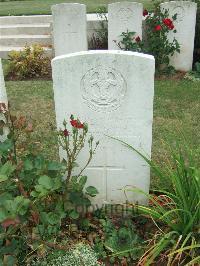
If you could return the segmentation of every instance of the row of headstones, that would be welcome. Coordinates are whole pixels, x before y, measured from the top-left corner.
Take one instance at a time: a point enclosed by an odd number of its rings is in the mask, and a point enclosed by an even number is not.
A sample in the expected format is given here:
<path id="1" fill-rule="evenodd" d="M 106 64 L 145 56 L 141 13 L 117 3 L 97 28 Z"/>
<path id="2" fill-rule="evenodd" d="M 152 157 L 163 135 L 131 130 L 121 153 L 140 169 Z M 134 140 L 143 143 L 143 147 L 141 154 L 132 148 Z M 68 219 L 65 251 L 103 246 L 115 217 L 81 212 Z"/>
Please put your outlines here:
<path id="1" fill-rule="evenodd" d="M 88 50 L 87 41 L 87 29 L 86 6 L 82 4 L 60 4 L 52 6 L 53 22 L 54 48 L 56 56 L 61 55 L 68 54 L 73 52 L 86 51 Z M 180 54 L 176 53 L 171 59 L 171 65 L 175 67 L 175 69 L 183 71 L 188 71 L 192 69 L 193 55 L 195 31 L 196 17 L 197 4 L 189 1 L 173 1 L 171 2 L 161 3 L 161 8 L 169 10 L 170 17 L 177 13 L 177 20 L 175 24 L 178 33 L 169 32 L 169 39 L 173 39 L 175 37 L 181 46 L 181 50 Z M 142 37 L 143 6 L 141 3 L 131 2 L 121 2 L 108 5 L 108 46 L 109 50 L 117 50 L 120 48 L 116 45 L 120 39 L 120 35 L 128 30 L 135 32 L 141 39 Z"/>
<path id="2" fill-rule="evenodd" d="M 147 198 L 143 194 L 132 191 L 130 192 L 124 192 L 124 188 L 134 189 L 136 187 L 148 194 L 150 181 L 150 169 L 146 162 L 138 155 L 130 150 L 120 143 L 108 137 L 109 136 L 120 139 L 131 145 L 147 156 L 151 157 L 153 111 L 154 79 L 154 72 L 155 64 L 153 56 L 131 52 L 117 51 L 86 51 L 57 57 L 52 60 L 53 80 L 55 106 L 57 126 L 59 130 L 63 128 L 63 123 L 64 119 L 68 120 L 71 114 L 76 115 L 82 121 L 86 121 L 89 125 L 89 131 L 94 137 L 96 141 L 101 141 L 92 162 L 86 170 L 84 174 L 88 176 L 88 184 L 96 187 L 99 192 L 98 196 L 93 200 L 94 207 L 101 206 L 105 203 L 125 203 L 127 199 L 131 202 L 147 203 Z M 0 102 L 7 102 L 5 86 L 2 68 L 0 60 Z M 82 168 L 88 157 L 88 149 L 86 144 L 84 152 L 81 153 L 77 163 L 81 167 L 73 172 L 75 173 Z M 66 153 L 60 148 L 60 158 L 66 158 Z M 0 138 L 0 142 L 6 139 L 7 128 L 4 128 L 4 136 Z M 0 119 L 4 119 L 2 113 Z"/>
<path id="3" fill-rule="evenodd" d="M 136 53 L 110 50 L 111 51 L 95 51 L 74 53 L 55 58 L 52 62 L 54 94 L 57 126 L 58 129 L 62 128 L 63 120 L 69 118 L 72 113 L 79 117 L 82 121 L 86 121 L 90 126 L 90 131 L 93 135 L 95 139 L 100 141 L 99 147 L 94 157 L 93 161 L 86 170 L 85 173 L 89 177 L 88 184 L 97 187 L 99 193 L 94 202 L 100 206 L 104 203 L 123 203 L 127 200 L 142 203 L 146 203 L 147 198 L 144 194 L 135 192 L 134 188 L 141 189 L 148 194 L 150 181 L 150 169 L 146 162 L 138 155 L 120 143 L 109 138 L 107 135 L 123 140 L 147 156 L 151 157 L 153 111 L 154 79 L 155 62 L 153 56 Z M 7 103 L 7 99 L 1 63 L 0 61 L 0 101 Z M 79 162 L 80 168 L 87 157 L 87 149 L 79 157 Z M 60 159 L 67 156 L 60 148 Z M 124 187 L 132 191 L 123 191 Z M 78 40 L 74 37 L 73 41 L 77 40 L 81 43 L 81 39 Z M 119 12 L 124 15 L 124 9 Z M 190 27 L 189 21 L 187 21 L 188 27 Z M 0 119 L 4 119 L 2 113 Z M 78 16 L 79 12 L 73 14 Z M 5 127 L 5 136 L 7 131 Z M 67 37 L 66 41 L 70 41 Z"/>

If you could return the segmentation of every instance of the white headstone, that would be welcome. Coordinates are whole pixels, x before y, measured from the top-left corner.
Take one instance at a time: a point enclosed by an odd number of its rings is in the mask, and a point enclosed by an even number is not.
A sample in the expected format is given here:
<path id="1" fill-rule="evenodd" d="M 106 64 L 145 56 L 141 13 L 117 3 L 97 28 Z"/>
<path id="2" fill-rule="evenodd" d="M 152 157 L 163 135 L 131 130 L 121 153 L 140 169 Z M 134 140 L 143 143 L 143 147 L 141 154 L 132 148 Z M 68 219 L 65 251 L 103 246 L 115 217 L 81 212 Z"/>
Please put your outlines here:
<path id="1" fill-rule="evenodd" d="M 64 119 L 68 119 L 72 113 L 79 117 L 81 121 L 86 121 L 95 140 L 100 142 L 93 160 L 85 172 L 89 177 L 88 184 L 97 187 L 100 193 L 96 198 L 94 202 L 101 205 L 105 202 L 110 203 L 121 203 L 126 201 L 125 193 L 122 190 L 126 187 L 131 187 L 135 186 L 143 190 L 148 193 L 150 180 L 150 171 L 149 167 L 142 158 L 118 142 L 106 136 L 107 135 L 120 139 L 132 145 L 146 155 L 151 156 L 152 134 L 153 108 L 154 84 L 154 57 L 138 53 L 119 51 L 89 51 L 63 56 L 59 56 L 52 60 L 53 77 L 54 95 L 57 125 L 58 129 L 63 128 L 62 124 Z M 127 195 L 129 201 L 146 203 L 146 196 L 133 192 L 129 192 Z M 83 166 L 87 159 L 86 151 L 81 154 L 79 160 L 79 164 Z M 63 156 L 62 150 L 59 155 Z"/>
<path id="2" fill-rule="evenodd" d="M 1 60 L 0 58 L 0 104 L 5 103 L 5 104 L 8 109 L 8 102 L 7 95 L 6 91 L 4 78 L 2 65 Z M 4 127 L 3 130 L 3 135 L 0 135 L 0 142 L 6 141 L 5 140 L 7 137 L 9 131 L 7 127 Z M 4 121 L 5 123 L 6 121 L 6 119 L 3 113 L 0 113 L 0 120 Z"/>
<path id="3" fill-rule="evenodd" d="M 88 50 L 87 43 L 87 28 L 86 7 L 84 4 L 68 3 L 62 3 L 64 4 L 59 4 L 52 6 L 53 23 L 53 27 L 54 47 L 56 56 L 61 55 L 68 54 L 73 52 L 86 51 Z"/>
<path id="4" fill-rule="evenodd" d="M 177 31 L 177 33 L 173 33 L 173 31 L 169 31 L 169 40 L 173 40 L 174 36 L 180 44 L 180 50 L 181 50 L 180 54 L 175 52 L 174 56 L 170 58 L 170 64 L 177 70 L 184 71 L 188 71 L 192 69 L 193 57 L 194 44 L 195 32 L 196 18 L 197 4 L 193 2 L 187 1 L 172 1 L 166 2 L 161 4 L 161 9 L 165 10 L 169 10 L 169 14 L 171 18 L 175 14 L 177 14 L 177 19 L 174 24 Z"/>
<path id="5" fill-rule="evenodd" d="M 108 5 L 108 44 L 109 50 L 117 50 L 121 49 L 117 46 L 117 43 L 121 40 L 120 35 L 124 32 L 128 31 L 137 33 L 136 34 L 137 37 L 138 35 L 141 39 L 142 37 L 142 28 L 143 10 L 143 6 L 141 3 L 131 2 L 120 2 L 116 3 L 113 3 Z"/>

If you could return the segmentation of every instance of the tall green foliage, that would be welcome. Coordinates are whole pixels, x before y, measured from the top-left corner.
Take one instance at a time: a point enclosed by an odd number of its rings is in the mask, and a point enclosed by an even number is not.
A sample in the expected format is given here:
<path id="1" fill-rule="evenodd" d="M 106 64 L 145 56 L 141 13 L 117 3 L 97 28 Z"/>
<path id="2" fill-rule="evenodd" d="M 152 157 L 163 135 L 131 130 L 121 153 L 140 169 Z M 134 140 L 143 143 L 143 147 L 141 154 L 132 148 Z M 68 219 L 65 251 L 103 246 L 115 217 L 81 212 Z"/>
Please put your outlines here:
<path id="1" fill-rule="evenodd" d="M 170 147 L 171 153 L 171 162 L 164 169 L 153 162 L 138 151 L 133 147 L 122 141 L 120 142 L 125 145 L 134 152 L 138 153 L 150 166 L 155 175 L 161 179 L 170 181 L 171 185 L 170 190 L 159 190 L 155 192 L 160 196 L 148 195 L 137 189 L 132 189 L 133 193 L 138 192 L 145 194 L 149 199 L 152 205 L 148 206 L 139 206 L 138 208 L 140 212 L 151 217 L 158 227 L 158 234 L 155 235 L 154 244 L 150 243 L 150 248 L 143 256 L 140 261 L 144 265 L 151 265 L 159 255 L 165 254 L 168 265 L 194 265 L 200 263 L 200 171 L 198 163 L 199 156 L 200 154 L 194 153 L 193 150 L 189 149 L 185 143 L 177 144 L 176 148 Z"/>

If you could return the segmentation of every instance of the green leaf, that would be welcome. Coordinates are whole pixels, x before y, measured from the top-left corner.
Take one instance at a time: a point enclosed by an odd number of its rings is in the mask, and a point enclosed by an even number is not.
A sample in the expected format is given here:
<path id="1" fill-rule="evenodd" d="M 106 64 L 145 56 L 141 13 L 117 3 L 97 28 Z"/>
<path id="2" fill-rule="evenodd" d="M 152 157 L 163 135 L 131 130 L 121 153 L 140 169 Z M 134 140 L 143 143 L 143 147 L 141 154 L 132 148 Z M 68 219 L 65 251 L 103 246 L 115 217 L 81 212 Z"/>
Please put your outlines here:
<path id="1" fill-rule="evenodd" d="M 90 186 L 86 188 L 86 194 L 87 194 L 92 197 L 94 197 L 99 193 L 97 189 L 95 187 L 91 186 Z"/>
<path id="2" fill-rule="evenodd" d="M 0 209 L 0 222 L 2 222 L 8 218 L 8 213 L 6 212 L 7 211 L 1 208 Z"/>
<path id="3" fill-rule="evenodd" d="M 8 161 L 3 165 L 1 166 L 0 171 L 0 175 L 7 175 L 8 177 L 13 173 L 16 168 L 10 161 Z"/>
<path id="4" fill-rule="evenodd" d="M 58 177 L 53 179 L 54 184 L 53 189 L 56 190 L 62 187 L 63 184 L 60 178 L 61 177 Z"/>
<path id="5" fill-rule="evenodd" d="M 50 162 L 49 162 L 47 167 L 49 171 L 58 171 L 62 170 L 63 166 L 61 163 L 54 161 Z"/>
<path id="6" fill-rule="evenodd" d="M 36 192 L 35 193 L 33 192 L 30 194 L 34 197 L 43 197 L 47 195 L 48 195 L 49 191 L 50 190 L 48 190 L 41 185 L 36 185 L 35 188 Z"/>
<path id="7" fill-rule="evenodd" d="M 38 180 L 38 183 L 48 190 L 51 190 L 49 189 L 53 188 L 53 186 L 54 184 L 52 179 L 48 176 L 44 175 L 45 176 L 41 176 Z"/>
<path id="8" fill-rule="evenodd" d="M 10 254 L 6 259 L 6 264 L 7 266 L 11 266 L 15 265 L 16 261 L 16 260 L 14 256 L 10 256 Z"/>
<path id="9" fill-rule="evenodd" d="M 79 187 L 80 191 L 82 191 L 87 181 L 87 176 L 81 176 L 78 183 L 79 183 Z"/>
<path id="10" fill-rule="evenodd" d="M 48 218 L 47 218 L 49 223 L 52 225 L 55 225 L 60 223 L 60 219 L 61 220 L 59 215 L 55 213 L 51 212 L 49 213 L 48 214 Z"/>
<path id="11" fill-rule="evenodd" d="M 22 196 L 17 196 L 14 200 L 14 202 L 16 206 L 16 210 L 17 214 L 24 215 L 26 214 L 24 213 L 26 213 L 30 203 L 30 200 L 25 198 Z"/>
<path id="12" fill-rule="evenodd" d="M 85 230 L 86 230 L 90 227 L 90 223 L 89 219 L 85 218 L 86 219 L 82 219 L 81 222 L 81 227 Z"/>
<path id="13" fill-rule="evenodd" d="M 79 217 L 79 213 L 77 211 L 73 210 L 69 213 L 69 217 L 72 219 L 78 219 Z"/>
<path id="14" fill-rule="evenodd" d="M 34 168 L 33 165 L 32 161 L 28 159 L 27 158 L 24 162 L 24 167 L 25 171 L 30 171 Z"/>
<path id="15" fill-rule="evenodd" d="M 8 193 L 9 192 L 5 192 L 1 194 L 0 195 L 0 205 L 2 205 L 3 206 L 6 200 L 10 200 L 14 198 L 13 197 L 12 194 Z"/>
<path id="16" fill-rule="evenodd" d="M 8 176 L 6 175 L 0 174 L 0 182 L 3 182 L 7 180 L 8 178 Z"/>
<path id="17" fill-rule="evenodd" d="M 71 192 L 69 196 L 70 201 L 77 206 L 82 206 L 83 204 L 83 193 L 81 192 L 82 193 L 78 192 Z"/>
<path id="18" fill-rule="evenodd" d="M 41 220 L 43 224 L 58 225 L 60 224 L 61 218 L 57 213 L 51 212 L 47 213 L 49 212 L 41 212 L 40 215 Z"/>
<path id="19" fill-rule="evenodd" d="M 43 224 L 48 224 L 48 213 L 44 212 L 41 212 L 40 215 L 40 219 Z"/>
<path id="20" fill-rule="evenodd" d="M 13 144 L 12 140 L 8 139 L 6 141 L 2 142 L 0 142 L 0 150 L 1 154 L 6 153 L 4 152 L 8 152 L 13 149 Z"/>
<path id="21" fill-rule="evenodd" d="M 38 197 L 38 193 L 36 191 L 32 191 L 30 194 L 31 196 L 35 198 Z"/>
<path id="22" fill-rule="evenodd" d="M 45 168 L 45 161 L 43 156 L 39 155 L 39 157 L 38 155 L 34 161 L 34 167 L 39 170 L 41 170 Z"/>

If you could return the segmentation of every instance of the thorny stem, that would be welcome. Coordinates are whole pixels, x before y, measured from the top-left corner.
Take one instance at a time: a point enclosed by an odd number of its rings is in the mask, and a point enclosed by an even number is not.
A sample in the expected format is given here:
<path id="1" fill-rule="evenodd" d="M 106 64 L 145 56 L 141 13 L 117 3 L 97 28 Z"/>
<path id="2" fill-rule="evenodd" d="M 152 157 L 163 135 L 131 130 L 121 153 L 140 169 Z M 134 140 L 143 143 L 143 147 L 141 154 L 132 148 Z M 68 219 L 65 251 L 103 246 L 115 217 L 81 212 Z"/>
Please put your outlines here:
<path id="1" fill-rule="evenodd" d="M 86 164 L 82 169 L 78 175 L 79 178 L 83 172 L 87 167 L 90 163 L 92 159 L 93 155 L 95 152 L 97 148 L 97 144 L 95 148 L 92 152 L 92 149 L 90 152 L 90 156 Z"/>

